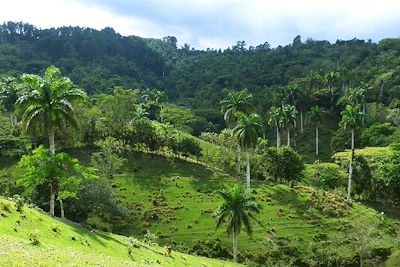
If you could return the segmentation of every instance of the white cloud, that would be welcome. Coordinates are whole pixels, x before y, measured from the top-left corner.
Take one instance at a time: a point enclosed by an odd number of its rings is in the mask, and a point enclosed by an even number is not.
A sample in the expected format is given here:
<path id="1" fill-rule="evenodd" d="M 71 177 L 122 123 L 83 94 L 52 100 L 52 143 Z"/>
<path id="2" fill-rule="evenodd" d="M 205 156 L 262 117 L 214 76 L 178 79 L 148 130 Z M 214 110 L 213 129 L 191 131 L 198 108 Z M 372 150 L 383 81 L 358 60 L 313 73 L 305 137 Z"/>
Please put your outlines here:
<path id="1" fill-rule="evenodd" d="M 354 37 L 377 40 L 386 37 L 400 37 L 400 31 L 398 27 L 400 23 L 400 1 L 390 0 L 383 1 L 363 0 L 338 0 L 334 1 L 316 0 L 281 0 L 277 1 L 249 0 L 222 0 L 218 1 L 208 0 L 146 0 L 75 0 L 71 1 L 65 0 L 16 0 L 3 2 L 0 11 L 0 21 L 21 21 L 28 22 L 42 28 L 70 25 L 77 25 L 101 29 L 107 26 L 111 26 L 123 35 L 137 35 L 145 37 L 156 37 L 160 38 L 166 35 L 175 35 L 182 44 L 186 42 L 198 48 L 212 47 L 216 48 L 229 46 L 240 40 L 244 40 L 250 45 L 255 45 L 269 41 L 273 46 L 290 43 L 295 36 L 299 34 L 305 39 L 309 37 L 316 39 L 327 39 L 333 42 L 337 39 L 348 39 Z"/>

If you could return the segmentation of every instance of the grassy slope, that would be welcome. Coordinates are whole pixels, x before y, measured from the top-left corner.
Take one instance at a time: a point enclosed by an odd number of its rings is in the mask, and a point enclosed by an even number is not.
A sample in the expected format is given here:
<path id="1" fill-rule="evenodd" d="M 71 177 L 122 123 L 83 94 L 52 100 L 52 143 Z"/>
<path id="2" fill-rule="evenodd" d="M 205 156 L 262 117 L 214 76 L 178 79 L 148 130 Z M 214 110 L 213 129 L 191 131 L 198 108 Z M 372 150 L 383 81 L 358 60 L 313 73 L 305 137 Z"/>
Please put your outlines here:
<path id="1" fill-rule="evenodd" d="M 152 232 L 166 236 L 162 241 L 168 243 L 172 241 L 181 242 L 187 245 L 192 244 L 195 240 L 220 238 L 225 246 L 231 246 L 231 239 L 226 237 L 224 229 L 214 231 L 214 220 L 211 214 L 221 202 L 220 198 L 215 194 L 215 190 L 237 183 L 245 184 L 243 180 L 232 179 L 220 173 L 214 172 L 200 166 L 179 161 L 170 162 L 161 157 L 139 154 L 129 159 L 129 167 L 131 171 L 116 177 L 114 183 L 115 189 L 125 206 L 135 211 L 135 221 L 126 230 L 128 234 L 141 235 L 145 229 L 150 228 Z M 307 248 L 307 244 L 320 234 L 325 233 L 332 238 L 343 230 L 343 226 L 356 221 L 367 222 L 383 232 L 377 239 L 381 244 L 390 245 L 395 243 L 384 226 L 380 225 L 381 216 L 374 210 L 355 203 L 348 211 L 348 215 L 341 218 L 335 218 L 328 216 L 323 216 L 317 220 L 306 219 L 307 209 L 314 204 L 310 201 L 313 190 L 304 186 L 293 190 L 284 185 L 271 186 L 263 182 L 253 182 L 252 187 L 259 203 L 263 206 L 261 213 L 258 217 L 265 226 L 265 228 L 255 225 L 253 238 L 249 238 L 242 232 L 239 238 L 239 247 L 243 250 L 259 250 L 271 245 L 270 239 L 283 238 L 289 238 L 297 242 L 304 253 Z M 158 213 L 160 218 L 157 222 L 145 223 L 143 219 L 146 210 L 154 210 Z M 331 198 L 331 207 L 336 210 L 343 201 L 328 194 L 324 198 Z M 159 201 L 160 190 L 165 199 L 165 203 Z M 157 204 L 153 205 L 151 199 L 156 199 Z"/>
<path id="2" fill-rule="evenodd" d="M 236 264 L 173 252 L 171 257 L 164 256 L 164 248 L 142 244 L 140 248 L 134 248 L 130 258 L 127 252 L 127 238 L 119 235 L 110 234 L 99 231 L 93 233 L 78 225 L 57 220 L 38 210 L 25 207 L 23 213 L 18 213 L 11 201 L 0 198 L 0 248 L 0 266 L 46 266 L 151 266 L 155 265 L 170 266 L 235 266 Z M 34 246 L 30 244 L 29 237 L 31 233 L 37 233 L 41 246 Z"/>
<path id="3" fill-rule="evenodd" d="M 242 179 L 230 178 L 223 174 L 196 164 L 190 164 L 180 160 L 170 161 L 161 156 L 137 153 L 129 158 L 126 172 L 117 176 L 113 182 L 113 186 L 123 205 L 134 212 L 134 220 L 126 229 L 121 229 L 124 234 L 142 237 L 145 230 L 150 229 L 152 233 L 156 233 L 162 236 L 160 243 L 169 243 L 173 241 L 190 246 L 197 240 L 221 238 L 223 244 L 230 248 L 231 240 L 222 229 L 215 231 L 212 213 L 221 202 L 220 198 L 215 194 L 215 190 L 237 183 L 244 184 L 244 174 Z M 264 182 L 253 181 L 252 186 L 255 190 L 255 194 L 262 207 L 262 211 L 258 218 L 265 225 L 265 229 L 257 225 L 254 228 L 254 234 L 252 239 L 241 233 L 239 240 L 239 247 L 241 251 L 246 250 L 260 251 L 270 247 L 273 242 L 280 238 L 289 239 L 295 242 L 299 249 L 305 254 L 308 248 L 308 244 L 322 233 L 326 233 L 329 239 L 334 237 L 341 233 L 348 224 L 357 221 L 367 222 L 377 229 L 380 233 L 377 237 L 377 242 L 383 246 L 395 246 L 388 224 L 397 223 L 397 219 L 385 218 L 385 224 L 381 224 L 381 218 L 375 210 L 356 204 L 349 210 L 347 215 L 341 218 L 336 218 L 329 216 L 323 216 L 317 220 L 307 219 L 307 210 L 314 204 L 309 200 L 313 190 L 309 188 L 300 187 L 295 190 L 283 185 L 269 185 Z M 155 211 L 159 216 L 159 220 L 148 223 L 143 219 L 146 211 Z M 17 174 L 21 171 L 10 163 L 10 168 L 3 168 L 0 173 Z M 336 204 L 344 201 L 341 199 L 333 199 L 331 205 L 334 210 Z M 89 155 L 83 152 L 79 157 L 86 160 Z M 165 201 L 159 195 L 164 195 Z"/>

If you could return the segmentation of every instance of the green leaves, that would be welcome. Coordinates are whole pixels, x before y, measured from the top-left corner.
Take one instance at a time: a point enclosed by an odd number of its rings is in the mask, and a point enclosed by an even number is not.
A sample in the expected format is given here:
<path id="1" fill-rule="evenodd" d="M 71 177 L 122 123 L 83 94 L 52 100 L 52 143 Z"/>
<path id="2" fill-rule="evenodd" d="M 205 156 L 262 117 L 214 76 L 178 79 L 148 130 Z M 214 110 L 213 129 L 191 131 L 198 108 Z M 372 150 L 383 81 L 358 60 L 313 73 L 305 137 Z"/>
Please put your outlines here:
<path id="1" fill-rule="evenodd" d="M 238 121 L 236 126 L 233 130 L 234 135 L 236 136 L 238 140 L 240 145 L 248 149 L 254 148 L 257 143 L 258 134 L 261 129 L 262 131 L 262 126 L 260 122 L 259 116 L 256 114 L 252 114 L 248 116 L 238 111 L 235 115 Z"/>
<path id="2" fill-rule="evenodd" d="M 248 235 L 252 234 L 251 222 L 252 218 L 254 221 L 254 215 L 251 213 L 259 213 L 260 209 L 256 202 L 255 203 L 255 198 L 245 193 L 245 191 L 243 187 L 236 185 L 230 189 L 226 189 L 218 191 L 218 194 L 222 197 L 224 201 L 215 212 L 216 216 L 216 227 L 218 228 L 222 223 L 227 222 L 227 234 L 229 235 L 233 232 L 239 233 L 243 227 Z"/>

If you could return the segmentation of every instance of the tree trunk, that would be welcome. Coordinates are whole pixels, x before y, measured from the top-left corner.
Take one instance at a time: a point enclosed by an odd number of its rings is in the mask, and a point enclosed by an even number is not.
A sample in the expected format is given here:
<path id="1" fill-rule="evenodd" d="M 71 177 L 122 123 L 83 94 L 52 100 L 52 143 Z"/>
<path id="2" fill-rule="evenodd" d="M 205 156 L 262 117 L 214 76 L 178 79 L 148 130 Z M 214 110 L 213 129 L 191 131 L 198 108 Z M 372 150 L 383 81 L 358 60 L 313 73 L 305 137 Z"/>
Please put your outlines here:
<path id="1" fill-rule="evenodd" d="M 379 98 L 379 102 L 382 103 L 383 103 L 383 99 L 384 87 L 384 83 L 382 82 L 380 89 Z"/>
<path id="2" fill-rule="evenodd" d="M 352 149 L 351 156 L 349 166 L 349 175 L 348 186 L 347 199 L 349 202 L 351 195 L 351 187 L 353 172 L 353 168 L 354 150 L 354 129 L 352 129 L 351 132 L 351 139 L 352 137 L 351 144 L 351 151 Z"/>
<path id="3" fill-rule="evenodd" d="M 330 86 L 331 98 L 331 112 L 333 112 L 334 108 L 334 93 L 333 86 Z"/>
<path id="4" fill-rule="evenodd" d="M 54 156 L 55 153 L 55 149 L 54 136 L 54 131 L 50 131 L 48 134 L 49 142 L 49 148 L 51 152 Z"/>
<path id="5" fill-rule="evenodd" d="M 237 148 L 237 166 L 238 164 L 237 169 L 238 167 L 237 172 L 237 174 L 240 175 L 241 169 L 241 165 L 240 167 L 241 161 L 241 151 L 240 144 Z"/>
<path id="6" fill-rule="evenodd" d="M 277 148 L 281 147 L 280 146 L 280 136 L 279 127 L 276 127 L 277 141 Z"/>
<path id="7" fill-rule="evenodd" d="M 50 184 L 50 209 L 49 211 L 51 216 L 54 216 L 55 202 L 55 193 L 53 189 L 54 189 L 52 184 L 51 186 Z"/>
<path id="8" fill-rule="evenodd" d="M 303 110 L 301 110 L 300 113 L 300 121 L 301 133 L 303 134 L 304 133 L 304 129 L 303 114 Z"/>
<path id="9" fill-rule="evenodd" d="M 246 182 L 247 192 L 250 193 L 250 166 L 249 157 L 249 153 L 250 152 L 246 151 Z"/>
<path id="10" fill-rule="evenodd" d="M 295 116 L 294 122 L 293 120 L 294 126 L 296 129 L 297 127 L 297 121 Z M 295 104 L 294 103 L 294 109 L 296 115 L 297 113 L 297 112 Z"/>
<path id="11" fill-rule="evenodd" d="M 288 127 L 287 132 L 287 146 L 290 146 L 290 130 Z"/>
<path id="12" fill-rule="evenodd" d="M 363 116 L 362 119 L 362 123 L 363 125 L 365 121 L 366 107 L 366 101 L 364 101 L 363 104 L 363 108 L 362 112 Z"/>
<path id="13" fill-rule="evenodd" d="M 315 128 L 316 134 L 316 156 L 318 160 L 319 152 L 319 132 L 318 125 L 316 125 L 316 130 Z"/>
<path id="14" fill-rule="evenodd" d="M 63 202 L 60 198 L 59 202 L 60 204 L 61 218 L 62 219 L 66 218 L 65 217 L 64 209 L 63 204 Z"/>
<path id="15" fill-rule="evenodd" d="M 237 262 L 237 258 L 238 244 L 238 238 L 236 230 L 234 230 L 233 237 L 233 258 L 234 262 Z"/>
<path id="16" fill-rule="evenodd" d="M 163 109 L 163 105 L 160 105 L 160 122 L 163 123 L 163 114 L 162 116 Z"/>

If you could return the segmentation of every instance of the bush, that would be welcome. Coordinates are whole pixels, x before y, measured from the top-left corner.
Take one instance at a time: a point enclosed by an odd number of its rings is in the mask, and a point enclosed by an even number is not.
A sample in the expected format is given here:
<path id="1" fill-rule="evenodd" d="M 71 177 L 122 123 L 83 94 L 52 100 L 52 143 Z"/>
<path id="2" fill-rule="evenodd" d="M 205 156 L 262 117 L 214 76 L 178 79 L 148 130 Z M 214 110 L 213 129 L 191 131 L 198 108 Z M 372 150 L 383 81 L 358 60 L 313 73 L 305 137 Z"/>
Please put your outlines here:
<path id="1" fill-rule="evenodd" d="M 363 131 L 361 135 L 362 142 L 364 146 L 387 146 L 390 142 L 391 141 L 387 138 L 389 137 L 395 132 L 396 128 L 387 122 L 384 123 L 376 123 L 371 126 Z"/>
<path id="2" fill-rule="evenodd" d="M 333 189 L 337 187 L 344 186 L 346 185 L 347 174 L 341 169 L 339 165 L 332 163 L 321 163 L 317 162 L 308 166 L 304 172 L 304 181 L 310 185 L 316 187 L 326 190 Z"/>
<path id="3" fill-rule="evenodd" d="M 32 245 L 37 246 L 38 246 L 42 243 L 39 240 L 39 231 L 36 229 L 34 232 L 29 234 L 28 238 Z"/>
<path id="4" fill-rule="evenodd" d="M 264 173 L 265 177 L 270 176 L 277 182 L 284 182 L 282 181 L 290 182 L 295 181 L 300 179 L 302 175 L 302 171 L 304 170 L 304 164 L 300 155 L 290 147 L 284 146 L 280 148 L 271 147 L 267 149 L 265 153 L 261 156 L 260 161 L 260 167 L 262 172 Z"/>

